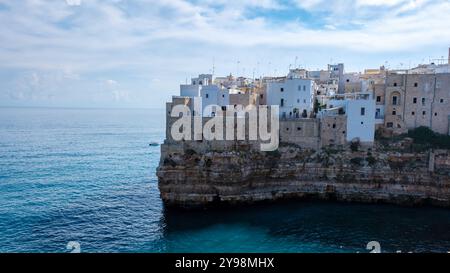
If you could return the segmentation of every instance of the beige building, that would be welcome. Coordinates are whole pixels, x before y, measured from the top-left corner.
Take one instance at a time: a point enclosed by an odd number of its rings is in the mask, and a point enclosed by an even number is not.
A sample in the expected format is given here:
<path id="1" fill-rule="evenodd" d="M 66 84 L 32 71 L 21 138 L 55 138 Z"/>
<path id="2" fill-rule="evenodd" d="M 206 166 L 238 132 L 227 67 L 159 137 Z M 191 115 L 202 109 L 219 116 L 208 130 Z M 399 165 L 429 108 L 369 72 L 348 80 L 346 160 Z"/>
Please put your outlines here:
<path id="1" fill-rule="evenodd" d="M 260 98 L 259 94 L 248 91 L 249 92 L 236 91 L 238 92 L 234 92 L 230 93 L 230 105 L 235 105 L 233 106 L 239 105 L 243 105 L 241 106 L 245 107 L 249 105 L 260 105 Z"/>
<path id="2" fill-rule="evenodd" d="M 406 71 L 396 71 L 394 72 L 389 72 L 386 79 L 385 94 L 385 120 L 384 125 L 388 130 L 392 130 L 394 134 L 404 133 L 408 130 L 423 126 L 430 127 L 433 131 L 444 134 L 449 134 L 450 98 L 450 73 L 430 74 L 411 74 Z"/>

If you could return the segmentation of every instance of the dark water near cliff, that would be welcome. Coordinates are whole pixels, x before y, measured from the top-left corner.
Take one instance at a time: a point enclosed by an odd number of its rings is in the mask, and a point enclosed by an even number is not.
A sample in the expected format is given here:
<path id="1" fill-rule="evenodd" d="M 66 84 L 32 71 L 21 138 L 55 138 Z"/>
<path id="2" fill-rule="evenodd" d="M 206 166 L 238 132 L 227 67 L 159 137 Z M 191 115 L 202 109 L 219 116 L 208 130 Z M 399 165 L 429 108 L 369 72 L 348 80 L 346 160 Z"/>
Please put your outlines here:
<path id="1" fill-rule="evenodd" d="M 164 211 L 159 196 L 155 172 L 159 159 L 159 147 L 149 147 L 148 143 L 154 141 L 162 142 L 164 135 L 164 110 L 9 109 L 4 107 L 0 112 L 0 252 L 67 252 L 66 246 L 69 241 L 79 241 L 82 252 L 341 252 L 368 252 L 365 248 L 367 242 L 375 240 L 380 242 L 383 251 L 450 251 L 450 209 L 428 208 L 406 208 L 384 205 L 366 205 L 308 202 L 294 202 L 215 210 L 186 212 Z"/>

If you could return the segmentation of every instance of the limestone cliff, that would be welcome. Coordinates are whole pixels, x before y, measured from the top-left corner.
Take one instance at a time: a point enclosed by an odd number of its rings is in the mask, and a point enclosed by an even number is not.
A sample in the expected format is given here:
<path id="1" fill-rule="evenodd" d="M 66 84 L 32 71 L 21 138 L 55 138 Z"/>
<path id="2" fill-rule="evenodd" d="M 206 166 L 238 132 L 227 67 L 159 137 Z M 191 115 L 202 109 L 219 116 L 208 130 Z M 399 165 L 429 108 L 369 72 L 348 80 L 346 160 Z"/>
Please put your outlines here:
<path id="1" fill-rule="evenodd" d="M 165 143 L 162 147 L 161 161 L 157 173 L 159 180 L 159 187 L 163 201 L 168 205 L 183 206 L 192 206 L 219 203 L 240 203 L 291 198 L 311 198 L 366 202 L 385 202 L 409 205 L 420 204 L 430 204 L 442 206 L 450 206 L 450 151 L 444 150 L 413 152 L 397 143 L 386 145 L 377 144 L 372 148 L 357 151 L 349 147 L 325 148 L 316 151 L 282 143 L 277 152 L 259 152 L 242 146 L 236 147 L 230 151 L 206 151 L 198 149 L 199 145 L 184 143 L 179 144 Z"/>

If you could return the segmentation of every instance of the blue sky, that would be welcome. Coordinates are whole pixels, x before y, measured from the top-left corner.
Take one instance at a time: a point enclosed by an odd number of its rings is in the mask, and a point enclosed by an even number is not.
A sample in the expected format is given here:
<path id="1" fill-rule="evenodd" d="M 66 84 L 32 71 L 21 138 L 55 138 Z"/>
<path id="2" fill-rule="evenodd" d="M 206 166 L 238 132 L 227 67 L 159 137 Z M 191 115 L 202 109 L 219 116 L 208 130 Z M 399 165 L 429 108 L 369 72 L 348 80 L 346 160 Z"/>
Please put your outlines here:
<path id="1" fill-rule="evenodd" d="M 178 93 L 179 84 L 200 73 L 210 73 L 214 62 L 216 75 L 235 74 L 251 75 L 285 74 L 291 64 L 310 69 L 325 69 L 328 63 L 345 62 L 347 72 L 386 65 L 391 68 L 403 68 L 426 62 L 431 58 L 447 57 L 450 40 L 450 0 L 300 0 L 283 1 L 269 0 L 169 0 L 165 1 L 147 0 L 0 0 L 0 106 L 108 107 L 139 107 L 162 108 L 171 95 Z"/>

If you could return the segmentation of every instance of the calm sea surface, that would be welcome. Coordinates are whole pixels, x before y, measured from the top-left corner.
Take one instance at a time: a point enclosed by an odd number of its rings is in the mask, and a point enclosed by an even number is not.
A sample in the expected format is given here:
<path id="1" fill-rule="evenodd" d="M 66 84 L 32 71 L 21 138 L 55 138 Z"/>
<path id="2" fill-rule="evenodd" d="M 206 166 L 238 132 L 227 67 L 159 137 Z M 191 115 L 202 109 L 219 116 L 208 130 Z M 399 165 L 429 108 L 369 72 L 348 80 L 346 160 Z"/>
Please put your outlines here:
<path id="1" fill-rule="evenodd" d="M 362 252 L 368 252 L 365 248 L 369 241 L 380 241 L 382 251 L 450 252 L 450 209 L 430 208 L 407 208 L 385 205 L 365 205 L 311 202 L 293 202 L 214 210 L 185 212 L 165 211 L 159 197 L 155 172 L 159 159 L 159 147 L 148 147 L 150 142 L 162 142 L 164 138 L 164 110 L 132 110 L 0 108 L 0 252 L 67 252 L 66 246 L 69 241 L 80 242 L 82 252 Z"/>

